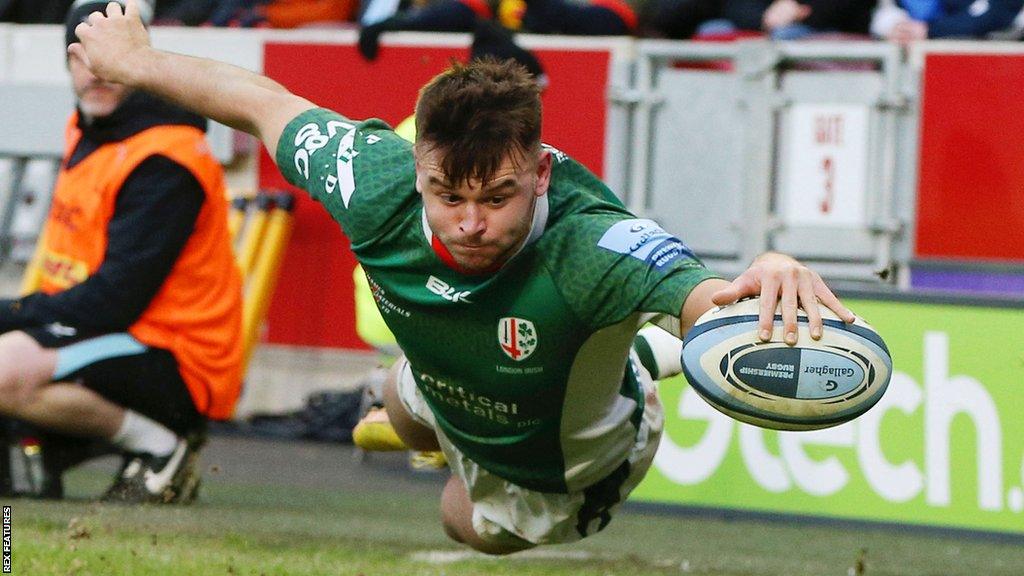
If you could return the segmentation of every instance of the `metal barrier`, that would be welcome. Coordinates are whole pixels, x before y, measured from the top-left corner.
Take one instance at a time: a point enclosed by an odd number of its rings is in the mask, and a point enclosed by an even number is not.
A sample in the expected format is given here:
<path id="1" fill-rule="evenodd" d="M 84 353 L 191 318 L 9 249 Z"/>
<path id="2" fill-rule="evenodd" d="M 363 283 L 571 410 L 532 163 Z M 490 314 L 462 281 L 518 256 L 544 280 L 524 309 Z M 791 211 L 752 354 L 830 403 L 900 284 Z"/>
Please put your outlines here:
<path id="1" fill-rule="evenodd" d="M 2 84 L 3 104 L 0 108 L 0 156 L 6 159 L 6 169 L 0 170 L 0 242 L 0 263 L 6 260 L 14 249 L 22 245 L 29 246 L 35 244 L 35 232 L 46 213 L 37 209 L 40 205 L 48 206 L 64 143 L 64 126 L 68 115 L 74 107 L 74 98 L 70 89 L 63 85 L 29 84 Z M 37 174 L 41 170 L 50 172 L 46 177 L 27 177 L 34 170 Z M 27 218 L 31 221 L 19 227 L 18 221 Z"/>
<path id="2" fill-rule="evenodd" d="M 905 220 L 898 215 L 896 172 L 898 130 L 900 118 L 912 112 L 901 88 L 902 58 L 897 46 L 879 43 L 782 43 L 747 41 L 727 44 L 640 41 L 638 47 L 631 163 L 627 201 L 632 210 L 655 218 L 687 241 L 712 267 L 728 275 L 742 271 L 757 254 L 773 249 L 792 253 L 831 278 L 872 281 L 880 271 L 892 272 L 904 241 Z"/>

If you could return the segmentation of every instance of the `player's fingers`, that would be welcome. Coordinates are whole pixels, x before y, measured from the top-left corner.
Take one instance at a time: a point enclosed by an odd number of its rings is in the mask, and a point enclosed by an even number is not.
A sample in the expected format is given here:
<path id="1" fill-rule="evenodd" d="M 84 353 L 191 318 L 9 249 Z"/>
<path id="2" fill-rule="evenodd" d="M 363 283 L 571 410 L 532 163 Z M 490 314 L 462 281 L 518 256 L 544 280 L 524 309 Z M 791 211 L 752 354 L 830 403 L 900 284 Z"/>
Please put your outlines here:
<path id="1" fill-rule="evenodd" d="M 775 311 L 778 303 L 779 282 L 773 275 L 763 279 L 761 283 L 759 318 L 759 336 L 761 340 L 766 342 L 771 340 L 774 322 Z"/>
<path id="2" fill-rule="evenodd" d="M 108 17 L 119 16 L 123 15 L 122 11 L 122 7 L 120 3 L 111 1 L 113 2 L 109 2 L 106 8 L 106 14 Z"/>
<path id="3" fill-rule="evenodd" d="M 84 22 L 91 26 L 95 26 L 101 21 L 106 18 L 103 12 L 99 11 L 95 11 L 90 13 Z"/>
<path id="4" fill-rule="evenodd" d="M 85 20 L 76 26 L 75 30 L 75 34 L 79 40 L 76 44 L 80 45 L 82 49 L 82 53 L 84 54 L 84 46 L 81 46 L 81 41 L 87 37 L 90 33 L 92 28 Z"/>
<path id="5" fill-rule="evenodd" d="M 820 302 L 835 313 L 846 323 L 852 323 L 856 321 L 856 315 L 843 304 L 825 284 L 819 277 L 815 279 L 815 293 Z"/>
<path id="6" fill-rule="evenodd" d="M 813 278 L 810 273 L 801 274 L 799 281 L 799 297 L 801 306 L 806 313 L 808 319 L 809 331 L 812 338 L 816 340 L 821 338 L 822 334 L 822 321 L 817 299 L 814 292 Z"/>
<path id="7" fill-rule="evenodd" d="M 737 290 L 730 285 L 714 293 L 711 298 L 713 303 L 718 306 L 722 306 L 734 302 L 738 299 L 736 296 Z"/>
<path id="8" fill-rule="evenodd" d="M 69 58 L 76 58 L 88 68 L 90 68 L 90 63 L 86 52 L 83 46 L 78 41 L 68 46 L 68 50 Z"/>
<path id="9" fill-rule="evenodd" d="M 137 0 L 127 0 L 124 14 L 131 19 L 140 19 L 140 14 L 138 5 Z"/>
<path id="10" fill-rule="evenodd" d="M 716 305 L 721 306 L 733 303 L 743 296 L 755 293 L 751 287 L 751 280 L 744 274 L 737 278 L 728 285 L 712 295 L 712 302 Z"/>
<path id="11" fill-rule="evenodd" d="M 786 271 L 783 277 L 781 302 L 782 304 L 782 314 L 785 342 L 790 345 L 795 345 L 797 341 L 797 316 L 799 281 L 799 270 L 794 268 Z"/>

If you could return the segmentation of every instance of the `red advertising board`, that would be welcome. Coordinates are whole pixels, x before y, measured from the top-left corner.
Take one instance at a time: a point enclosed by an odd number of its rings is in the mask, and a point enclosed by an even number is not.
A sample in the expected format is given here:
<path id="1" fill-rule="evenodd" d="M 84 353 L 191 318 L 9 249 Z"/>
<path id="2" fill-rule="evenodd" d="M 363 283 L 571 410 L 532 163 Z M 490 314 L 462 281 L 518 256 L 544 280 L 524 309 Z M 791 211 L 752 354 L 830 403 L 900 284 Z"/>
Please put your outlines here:
<path id="1" fill-rule="evenodd" d="M 1024 91 L 1024 55 L 998 54 L 927 54 L 925 63 L 922 93 L 916 239 L 916 258 L 1001 262 L 1024 264 L 1024 115 L 1021 108 Z"/>
<path id="2" fill-rule="evenodd" d="M 385 46 L 376 62 L 364 62 L 353 45 L 267 43 L 264 54 L 264 73 L 297 94 L 354 119 L 377 117 L 395 125 L 411 113 L 418 89 L 454 59 L 465 60 L 469 48 L 437 47 Z M 366 348 L 355 333 L 352 272 L 356 262 L 339 227 L 320 206 L 300 192 L 295 215 L 295 229 L 282 266 L 279 282 L 268 315 L 266 341 L 279 344 L 349 348 Z M 603 168 L 610 50 L 535 50 L 552 82 L 544 94 L 544 141 L 561 149 L 601 175 Z M 260 163 L 259 184 L 262 189 L 287 186 L 264 150 Z"/>

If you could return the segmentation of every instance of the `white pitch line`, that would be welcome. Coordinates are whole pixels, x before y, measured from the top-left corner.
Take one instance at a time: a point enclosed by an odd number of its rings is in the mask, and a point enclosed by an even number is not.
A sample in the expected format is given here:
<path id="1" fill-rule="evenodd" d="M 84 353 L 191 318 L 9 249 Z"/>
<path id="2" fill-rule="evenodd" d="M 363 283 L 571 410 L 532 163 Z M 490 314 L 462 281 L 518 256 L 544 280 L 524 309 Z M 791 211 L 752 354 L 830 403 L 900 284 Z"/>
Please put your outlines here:
<path id="1" fill-rule="evenodd" d="M 469 550 L 436 550 L 415 552 L 410 555 L 411 560 L 433 564 L 446 564 L 474 560 L 535 560 L 539 559 L 548 560 L 563 560 L 586 561 L 599 558 L 592 553 L 580 550 L 572 551 L 563 551 L 551 549 L 534 549 L 506 556 L 492 556 Z"/>

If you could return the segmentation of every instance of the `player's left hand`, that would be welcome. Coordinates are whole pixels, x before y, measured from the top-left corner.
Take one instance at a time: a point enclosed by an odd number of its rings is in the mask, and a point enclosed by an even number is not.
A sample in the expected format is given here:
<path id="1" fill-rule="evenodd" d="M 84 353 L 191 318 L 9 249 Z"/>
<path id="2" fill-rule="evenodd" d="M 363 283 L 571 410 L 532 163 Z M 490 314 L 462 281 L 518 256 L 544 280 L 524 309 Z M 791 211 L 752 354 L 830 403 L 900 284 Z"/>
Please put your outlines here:
<path id="1" fill-rule="evenodd" d="M 762 341 L 769 341 L 772 335 L 774 316 L 777 305 L 781 300 L 784 337 L 786 344 L 793 345 L 797 344 L 797 308 L 802 308 L 807 314 L 811 337 L 819 340 L 822 334 L 822 322 L 817 303 L 824 304 L 846 322 L 851 323 L 855 321 L 855 315 L 845 307 L 827 286 L 818 274 L 791 257 L 783 254 L 769 252 L 758 257 L 747 270 L 726 287 L 712 295 L 713 303 L 720 306 L 732 303 L 741 298 L 752 296 L 760 296 L 759 335 Z"/>
<path id="2" fill-rule="evenodd" d="M 120 4 L 111 1 L 107 6 L 105 12 L 92 12 L 87 19 L 76 27 L 75 32 L 80 41 L 68 46 L 69 56 L 81 59 L 95 76 L 106 81 L 130 85 L 133 77 L 145 63 L 148 57 L 145 53 L 150 49 L 149 36 L 141 20 L 137 0 L 127 0 L 124 12 Z"/>

